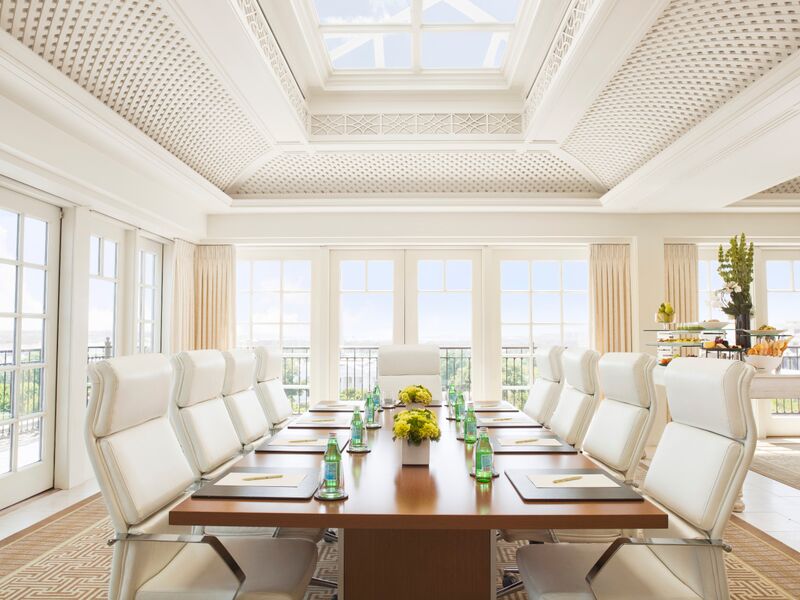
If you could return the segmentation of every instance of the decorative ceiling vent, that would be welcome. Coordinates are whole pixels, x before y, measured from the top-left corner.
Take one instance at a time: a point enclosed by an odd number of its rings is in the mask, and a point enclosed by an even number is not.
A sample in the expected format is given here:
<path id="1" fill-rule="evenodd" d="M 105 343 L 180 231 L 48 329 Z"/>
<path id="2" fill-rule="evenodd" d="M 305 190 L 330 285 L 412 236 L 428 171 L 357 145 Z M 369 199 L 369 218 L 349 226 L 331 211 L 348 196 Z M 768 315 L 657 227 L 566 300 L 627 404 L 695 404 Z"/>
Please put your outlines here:
<path id="1" fill-rule="evenodd" d="M 517 113 L 377 113 L 373 114 L 326 114 L 310 115 L 308 125 L 309 134 L 319 136 L 380 136 L 431 135 L 435 136 L 450 135 L 506 135 L 521 134 L 521 115 Z"/>
<path id="2" fill-rule="evenodd" d="M 547 152 L 330 152 L 286 153 L 277 156 L 244 182 L 235 192 L 240 195 L 265 196 L 303 195 L 308 196 L 357 196 L 399 194 L 411 195 L 454 194 L 504 195 L 511 194 L 595 194 L 599 191 L 571 166 Z"/>
<path id="3" fill-rule="evenodd" d="M 599 96 L 566 141 L 564 148 L 584 163 L 609 187 L 613 187 L 709 115 L 796 51 L 800 45 L 800 11 L 797 0 L 673 0 Z"/>
<path id="4" fill-rule="evenodd" d="M 791 179 L 770 188 L 760 193 L 762 194 L 773 194 L 800 195 L 800 177 Z"/>
<path id="5" fill-rule="evenodd" d="M 52 0 L 0 1 L 0 26 L 215 185 L 223 189 L 231 183 L 241 170 L 255 158 L 269 150 L 269 143 L 255 128 L 216 76 L 188 41 L 172 18 L 156 0 L 74 0 L 67 2 Z"/>

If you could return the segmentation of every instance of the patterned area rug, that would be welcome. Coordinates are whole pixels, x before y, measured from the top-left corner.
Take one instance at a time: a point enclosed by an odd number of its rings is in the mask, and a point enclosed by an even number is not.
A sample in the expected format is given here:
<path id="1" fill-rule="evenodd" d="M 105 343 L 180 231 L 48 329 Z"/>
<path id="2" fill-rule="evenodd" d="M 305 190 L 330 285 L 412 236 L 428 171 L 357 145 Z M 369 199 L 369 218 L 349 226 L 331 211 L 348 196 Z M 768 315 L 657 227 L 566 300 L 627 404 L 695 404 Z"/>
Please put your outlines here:
<path id="1" fill-rule="evenodd" d="M 104 543 L 113 534 L 102 499 L 93 497 L 21 533 L 0 542 L 0 600 L 37 598 L 60 599 L 106 599 L 112 550 Z M 725 556 L 732 600 L 788 599 L 800 597 L 800 554 L 733 516 L 724 536 L 734 547 L 734 552 Z M 335 580 L 337 569 L 336 545 L 321 542 L 317 576 Z M 498 549 L 498 586 L 502 568 L 513 566 L 515 550 L 520 544 L 500 543 Z M 332 597 L 332 592 L 313 589 L 306 596 L 306 600 L 321 600 Z M 526 594 L 522 592 L 507 597 L 513 600 L 525 600 Z"/>
<path id="2" fill-rule="evenodd" d="M 762 475 L 778 481 L 796 489 L 800 489 L 800 444 L 786 442 L 778 440 L 759 441 L 751 467 L 751 470 Z"/>

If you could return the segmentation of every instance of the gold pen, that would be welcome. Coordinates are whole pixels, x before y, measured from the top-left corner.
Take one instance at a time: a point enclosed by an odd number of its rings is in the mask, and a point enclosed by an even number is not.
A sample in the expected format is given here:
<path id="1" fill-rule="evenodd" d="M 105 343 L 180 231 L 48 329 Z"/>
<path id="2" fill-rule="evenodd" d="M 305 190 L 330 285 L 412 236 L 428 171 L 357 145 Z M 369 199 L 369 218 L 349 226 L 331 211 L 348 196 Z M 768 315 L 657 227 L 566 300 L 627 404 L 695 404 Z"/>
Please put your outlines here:
<path id="1" fill-rule="evenodd" d="M 243 481 L 250 481 L 261 480 L 276 479 L 281 478 L 285 475 L 281 474 L 266 474 L 264 475 L 260 475 L 245 477 L 244 476 Z"/>
<path id="2" fill-rule="evenodd" d="M 510 418 L 494 418 L 493 417 L 492 422 L 511 421 L 514 419 L 512 418 L 508 417 Z"/>
<path id="3" fill-rule="evenodd" d="M 530 438 L 528 439 L 523 439 L 517 440 L 513 443 L 517 444 L 520 444 L 534 442 L 538 441 L 538 438 Z"/>
<path id="4" fill-rule="evenodd" d="M 313 443 L 319 441 L 316 439 L 296 439 L 294 440 L 289 440 L 288 444 L 289 443 L 292 444 L 309 443 Z"/>
<path id="5" fill-rule="evenodd" d="M 319 419 L 312 419 L 311 422 L 333 422 L 336 420 L 332 418 L 321 419 L 317 418 Z"/>
<path id="6" fill-rule="evenodd" d="M 576 476 L 572 476 L 556 479 L 554 479 L 551 483 L 556 484 L 574 481 L 582 479 L 582 475 L 574 475 Z"/>

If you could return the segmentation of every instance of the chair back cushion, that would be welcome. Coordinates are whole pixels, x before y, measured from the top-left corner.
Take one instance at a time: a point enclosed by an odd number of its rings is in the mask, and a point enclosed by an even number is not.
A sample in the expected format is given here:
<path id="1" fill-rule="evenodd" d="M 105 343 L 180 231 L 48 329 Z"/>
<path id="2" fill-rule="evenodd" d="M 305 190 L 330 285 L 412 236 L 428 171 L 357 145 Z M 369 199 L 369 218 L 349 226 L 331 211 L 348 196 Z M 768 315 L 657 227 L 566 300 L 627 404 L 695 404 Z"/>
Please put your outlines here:
<path id="1" fill-rule="evenodd" d="M 190 466 L 167 416 L 169 404 L 172 373 L 168 359 L 162 354 L 144 354 L 106 360 L 90 365 L 90 375 L 92 386 L 86 421 L 85 438 L 89 457 L 116 531 L 125 532 L 179 497 L 196 478 L 196 474 Z"/>
<path id="2" fill-rule="evenodd" d="M 223 390 L 223 398 L 236 432 L 241 443 L 245 445 L 255 441 L 269 433 L 269 425 L 266 412 L 263 408 L 253 387 L 255 381 L 256 359 L 252 352 L 245 350 L 236 350 L 223 353 L 226 366 L 226 372 Z"/>
<path id="3" fill-rule="evenodd" d="M 222 394 L 226 396 L 232 395 L 238 392 L 254 388 L 256 367 L 256 358 L 254 353 L 248 350 L 238 349 L 227 351 L 222 353 L 225 364 L 225 373 Z"/>
<path id="4" fill-rule="evenodd" d="M 267 381 L 271 379 L 281 379 L 282 375 L 282 352 L 280 348 L 272 347 L 260 346 L 255 349 L 256 365 L 256 382 L 260 382 Z"/>
<path id="5" fill-rule="evenodd" d="M 666 375 L 668 404 L 674 420 L 667 425 L 654 455 L 643 485 L 644 492 L 710 537 L 721 537 L 736 498 L 740 490 L 754 453 L 756 436 L 749 391 L 754 369 L 739 361 L 727 361 L 718 359 L 688 358 L 674 360 L 667 369 Z M 707 403 L 718 410 L 720 414 L 713 414 Z"/>
<path id="6" fill-rule="evenodd" d="M 740 361 L 713 360 L 709 359 L 701 360 L 682 358 L 673 360 L 665 370 L 665 383 L 671 420 L 734 439 L 744 439 L 747 434 L 747 415 L 752 409 L 748 396 L 752 370 L 747 377 L 748 371 Z"/>
<path id="7" fill-rule="evenodd" d="M 566 385 L 567 385 L 587 395 L 595 395 L 597 392 L 597 366 L 599 356 L 597 352 L 588 349 L 574 348 L 569 348 L 564 351 L 562 355 L 562 366 Z"/>
<path id="8" fill-rule="evenodd" d="M 551 419 L 559 400 L 562 388 L 561 382 L 556 382 L 545 379 L 536 379 L 530 390 L 528 399 L 523 409 L 524 412 L 539 423 L 548 427 L 551 425 Z"/>
<path id="9" fill-rule="evenodd" d="M 544 380 L 559 383 L 563 380 L 562 356 L 565 348 L 559 346 L 552 346 L 548 347 L 542 347 L 535 350 L 534 355 L 537 371 L 537 380 Z"/>
<path id="10" fill-rule="evenodd" d="M 656 397 L 653 376 L 655 361 L 650 355 L 642 353 L 607 353 L 600 360 L 598 366 L 599 378 L 605 397 L 600 403 L 589 425 L 582 447 L 583 451 L 621 474 L 625 480 L 631 479 L 640 459 L 654 422 Z"/>
<path id="11" fill-rule="evenodd" d="M 270 423 L 273 427 L 278 426 L 292 416 L 293 412 L 292 406 L 290 401 L 286 394 L 280 379 L 274 378 L 257 384 L 257 388 L 258 397 L 261 402 Z"/>
<path id="12" fill-rule="evenodd" d="M 217 350 L 198 350 L 187 352 L 181 352 L 172 357 L 176 372 L 176 379 L 174 393 L 174 400 L 178 407 L 182 408 L 210 400 L 221 396 L 225 379 L 225 360 L 222 353 Z"/>
<path id="13" fill-rule="evenodd" d="M 379 348 L 378 355 L 378 383 L 384 397 L 396 397 L 397 391 L 411 385 L 421 385 L 430 390 L 434 402 L 441 402 L 443 397 L 440 370 L 440 352 L 438 346 L 432 345 L 387 345 Z"/>
<path id="14" fill-rule="evenodd" d="M 170 414 L 179 438 L 196 469 L 204 475 L 214 470 L 240 453 L 243 447 L 222 397 L 226 364 L 222 352 L 215 350 L 200 350 L 178 353 L 173 358 L 176 379 L 173 391 L 173 403 Z"/>

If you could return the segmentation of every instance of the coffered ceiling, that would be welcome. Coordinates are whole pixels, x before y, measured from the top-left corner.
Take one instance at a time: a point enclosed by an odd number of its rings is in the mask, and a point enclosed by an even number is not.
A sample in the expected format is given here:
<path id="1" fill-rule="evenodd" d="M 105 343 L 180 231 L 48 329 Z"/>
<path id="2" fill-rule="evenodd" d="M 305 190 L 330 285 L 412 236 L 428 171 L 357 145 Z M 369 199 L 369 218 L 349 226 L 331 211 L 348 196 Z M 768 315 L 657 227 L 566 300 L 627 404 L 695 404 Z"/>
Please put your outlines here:
<path id="1" fill-rule="evenodd" d="M 646 197 L 653 187 L 644 175 L 681 143 L 710 144 L 723 138 L 700 133 L 715 119 L 730 121 L 765 97 L 754 92 L 759 85 L 772 90 L 797 80 L 800 40 L 800 0 L 457 0 L 217 0 L 209 4 L 186 0 L 0 0 L 0 29 L 41 58 L 42 68 L 57 70 L 153 140 L 244 207 L 303 199 L 362 199 L 367 207 L 371 198 L 437 197 L 528 198 L 534 206 L 612 206 L 618 197 Z M 769 194 L 800 195 L 798 180 L 800 165 L 776 159 L 752 180 Z M 682 153 L 683 169 L 709 190 L 725 174 L 698 153 Z M 754 137 L 743 120 L 729 136 L 728 150 L 715 150 L 713 161 L 720 164 Z M 784 96 L 783 128 L 800 108 L 800 96 Z M 757 192 L 743 188 L 739 197 L 726 191 L 718 207 L 736 202 Z"/>

